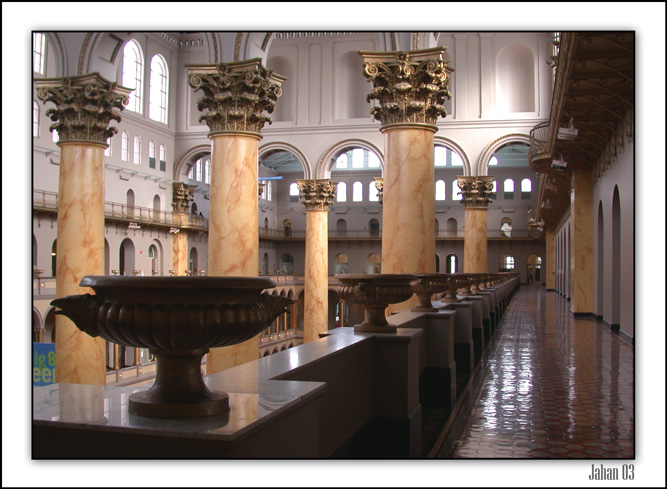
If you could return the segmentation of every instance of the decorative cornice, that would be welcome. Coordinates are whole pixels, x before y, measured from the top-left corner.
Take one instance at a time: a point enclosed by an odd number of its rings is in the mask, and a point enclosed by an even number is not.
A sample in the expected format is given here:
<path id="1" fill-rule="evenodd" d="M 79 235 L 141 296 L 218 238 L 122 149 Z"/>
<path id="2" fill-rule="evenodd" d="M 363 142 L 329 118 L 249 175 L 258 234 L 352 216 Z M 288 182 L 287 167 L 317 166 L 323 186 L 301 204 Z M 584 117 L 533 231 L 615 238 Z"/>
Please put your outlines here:
<path id="1" fill-rule="evenodd" d="M 457 184 L 461 190 L 462 196 L 461 202 L 466 209 L 470 208 L 487 209 L 489 204 L 492 203 L 490 196 L 493 190 L 494 177 L 490 176 L 457 176 Z"/>
<path id="2" fill-rule="evenodd" d="M 174 212 L 182 213 L 186 213 L 190 212 L 190 204 L 194 199 L 194 194 L 197 187 L 196 185 L 191 185 L 180 182 L 173 182 L 172 208 Z"/>
<path id="3" fill-rule="evenodd" d="M 59 144 L 71 142 L 96 143 L 107 146 L 107 140 L 119 131 L 114 127 L 110 127 L 109 123 L 111 119 L 121 122 L 120 113 L 128 103 L 131 90 L 104 79 L 97 73 L 71 77 L 36 79 L 37 97 L 44 102 L 52 102 L 57 106 L 45 112 L 55 123 L 50 126 L 50 131 L 57 130 L 59 137 Z"/>
<path id="4" fill-rule="evenodd" d="M 186 65 L 189 71 L 189 85 L 196 91 L 203 90 L 205 95 L 198 100 L 198 107 L 200 111 L 208 109 L 207 113 L 200 117 L 199 121 L 205 120 L 211 132 L 245 132 L 260 134 L 262 128 L 266 122 L 272 122 L 263 112 L 272 113 L 277 99 L 282 93 L 281 85 L 286 79 L 263 67 L 259 58 L 237 62 L 202 65 Z"/>
<path id="5" fill-rule="evenodd" d="M 329 206 L 333 204 L 333 200 L 336 192 L 337 182 L 333 182 L 329 179 L 307 180 L 296 179 L 302 201 L 307 211 L 318 210 L 329 211 Z"/>
<path id="6" fill-rule="evenodd" d="M 410 51 L 380 52 L 358 52 L 364 59 L 364 76 L 372 82 L 374 87 L 366 97 L 366 101 L 378 100 L 379 105 L 372 107 L 371 114 L 384 125 L 403 123 L 435 125 L 439 116 L 444 118 L 447 114 L 444 104 L 451 95 L 449 88 L 449 76 L 453 69 L 448 66 L 448 60 L 442 59 L 446 48 L 439 48 Z"/>

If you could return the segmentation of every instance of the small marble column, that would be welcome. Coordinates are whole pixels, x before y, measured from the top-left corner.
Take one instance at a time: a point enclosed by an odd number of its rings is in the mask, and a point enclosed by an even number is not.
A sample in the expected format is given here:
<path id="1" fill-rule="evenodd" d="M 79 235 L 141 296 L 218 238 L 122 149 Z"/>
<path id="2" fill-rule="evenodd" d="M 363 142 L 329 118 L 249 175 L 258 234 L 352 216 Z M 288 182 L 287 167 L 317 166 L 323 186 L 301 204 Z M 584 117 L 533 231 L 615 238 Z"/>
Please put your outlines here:
<path id="1" fill-rule="evenodd" d="M 56 297 L 89 293 L 91 289 L 79 287 L 80 280 L 86 275 L 104 275 L 104 151 L 108 147 L 107 139 L 117 133 L 117 128 L 108 126 L 111 120 L 120 121 L 120 112 L 129 101 L 130 90 L 108 81 L 95 73 L 76 77 L 35 79 L 38 98 L 44 102 L 53 102 L 57 107 L 46 112 L 53 122 L 51 130 L 58 130 L 60 153 L 57 228 Z M 56 382 L 101 385 L 106 383 L 105 341 L 99 337 L 94 338 L 80 330 L 66 316 L 56 315 Z"/>
<path id="2" fill-rule="evenodd" d="M 461 190 L 462 197 L 461 201 L 465 209 L 464 257 L 464 273 L 487 273 L 487 212 L 488 206 L 492 201 L 489 196 L 492 192 L 494 177 L 490 176 L 458 176 L 458 185 Z"/>
<path id="3" fill-rule="evenodd" d="M 593 241 L 593 201 L 594 181 L 592 173 L 574 166 L 572 170 L 571 215 L 571 258 L 570 262 L 571 278 L 571 285 L 570 308 L 573 313 L 593 313 L 593 274 L 594 264 Z"/>
<path id="4" fill-rule="evenodd" d="M 443 56 L 446 48 L 439 47 L 415 51 L 385 52 L 359 52 L 364 60 L 364 76 L 372 82 L 374 87 L 367 96 L 367 101 L 377 100 L 378 104 L 372 107 L 371 114 L 382 123 L 380 130 L 385 135 L 385 163 L 382 184 L 383 223 L 382 242 L 382 272 L 386 274 L 401 273 L 435 273 L 435 233 L 434 229 L 435 209 L 434 180 L 434 135 L 437 131 L 436 121 L 440 117 L 446 116 L 445 101 L 452 96 L 449 90 L 449 76 L 453 70 Z M 409 300 L 389 307 L 388 311 L 402 309 L 416 303 L 416 296 Z"/>
<path id="5" fill-rule="evenodd" d="M 297 180 L 300 196 L 306 209 L 305 273 L 304 296 L 304 343 L 316 340 L 320 338 L 319 334 L 329 330 L 328 317 L 328 212 L 334 198 L 336 189 L 336 183 L 326 179 L 320 180 Z"/>
<path id="6" fill-rule="evenodd" d="M 186 65 L 189 71 L 189 85 L 196 91 L 202 90 L 205 95 L 198 100 L 198 110 L 209 110 L 199 118 L 208 124 L 211 143 L 211 171 L 208 258 L 208 276 L 257 276 L 259 271 L 258 178 L 258 144 L 264 124 L 271 121 L 264 113 L 271 113 L 279 96 L 284 78 L 263 67 L 259 58 L 250 60 L 227 63 L 203 65 Z M 211 374 L 256 359 L 259 354 L 259 342 L 256 337 L 239 344 L 210 350 L 207 361 L 207 373 Z"/>

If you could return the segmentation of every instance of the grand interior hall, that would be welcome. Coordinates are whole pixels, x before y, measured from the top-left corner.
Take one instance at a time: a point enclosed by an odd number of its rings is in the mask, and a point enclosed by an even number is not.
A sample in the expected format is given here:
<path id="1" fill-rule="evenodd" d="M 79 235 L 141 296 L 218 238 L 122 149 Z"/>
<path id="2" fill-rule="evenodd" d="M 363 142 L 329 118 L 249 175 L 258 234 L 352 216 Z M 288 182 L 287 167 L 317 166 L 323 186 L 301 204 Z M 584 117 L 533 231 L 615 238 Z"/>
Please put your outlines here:
<path id="1" fill-rule="evenodd" d="M 664 486 L 664 281 L 658 278 L 664 256 L 664 159 L 648 148 L 664 148 L 664 95 L 664 3 L 613 4 L 628 15 L 603 11 L 591 4 L 506 4 L 516 9 L 534 9 L 530 20 L 508 22 L 499 4 L 412 3 L 398 26 L 381 7 L 401 16 L 403 4 L 165 4 L 173 19 L 154 4 L 99 4 L 100 10 L 128 17 L 126 24 L 112 18 L 94 22 L 63 11 L 84 6 L 3 3 L 3 386 L 3 485 L 88 485 L 101 467 L 139 484 L 192 485 L 224 473 L 237 485 L 419 485 L 506 486 L 597 485 Z M 348 9 L 368 22 L 345 19 Z M 15 399 L 24 411 L 16 424 Z M 17 158 L 30 163 L 10 170 Z M 23 374 L 29 354 L 31 376 Z M 20 72 L 18 85 L 7 73 Z"/>

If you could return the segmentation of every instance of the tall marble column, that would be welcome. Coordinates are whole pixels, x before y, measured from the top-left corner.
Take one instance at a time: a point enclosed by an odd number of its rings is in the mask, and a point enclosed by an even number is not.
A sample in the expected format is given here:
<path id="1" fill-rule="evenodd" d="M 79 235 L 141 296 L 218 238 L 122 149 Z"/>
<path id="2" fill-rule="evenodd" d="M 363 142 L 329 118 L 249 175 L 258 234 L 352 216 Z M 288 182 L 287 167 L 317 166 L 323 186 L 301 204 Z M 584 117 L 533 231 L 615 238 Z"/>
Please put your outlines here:
<path id="1" fill-rule="evenodd" d="M 188 268 L 189 234 L 187 228 L 181 227 L 189 221 L 187 221 L 191 203 L 194 199 L 194 191 L 196 186 L 186 184 L 182 182 L 173 182 L 172 206 L 174 229 L 175 233 L 172 233 L 172 270 L 174 270 L 176 276 L 184 276 Z"/>
<path id="2" fill-rule="evenodd" d="M 258 197 L 258 143 L 261 138 L 261 130 L 266 122 L 271 122 L 265 112 L 271 113 L 279 96 L 284 78 L 263 67 L 259 58 L 250 60 L 208 65 L 185 65 L 189 70 L 189 84 L 196 91 L 202 90 L 205 95 L 198 100 L 198 110 L 209 110 L 199 118 L 208 124 L 211 143 L 211 173 L 208 248 L 208 276 L 257 276 L 259 272 Z M 258 358 L 259 352 L 259 342 L 256 337 L 239 344 L 228 347 L 212 349 L 207 359 L 207 373 L 211 374 Z"/>
<path id="3" fill-rule="evenodd" d="M 89 293 L 91 289 L 78 287 L 80 280 L 86 275 L 104 275 L 104 152 L 108 145 L 106 140 L 117 133 L 117 128 L 108 126 L 111 120 L 120 121 L 120 112 L 129 101 L 130 90 L 108 81 L 95 73 L 72 77 L 35 80 L 40 101 L 54 103 L 57 107 L 46 112 L 53 122 L 51 130 L 58 130 L 60 152 L 57 223 L 56 297 Z M 56 382 L 102 385 L 106 382 L 105 342 L 101 337 L 94 338 L 78 329 L 71 320 L 61 315 L 56 315 Z"/>
<path id="4" fill-rule="evenodd" d="M 545 269 L 542 273 L 546 273 L 546 291 L 556 290 L 556 264 L 555 235 L 554 230 L 550 228 L 545 229 L 546 237 L 545 236 L 546 243 L 546 252 Z"/>
<path id="5" fill-rule="evenodd" d="M 336 189 L 336 183 L 326 179 L 320 180 L 297 180 L 301 198 L 306 210 L 305 272 L 304 297 L 304 343 L 319 339 L 319 334 L 329 330 L 328 319 L 328 212 L 334 198 Z"/>
<path id="6" fill-rule="evenodd" d="M 488 205 L 492 202 L 490 198 L 493 188 L 494 176 L 457 176 L 458 185 L 461 190 L 462 197 L 461 201 L 465 210 L 464 259 L 464 273 L 487 273 L 487 215 Z"/>
<path id="7" fill-rule="evenodd" d="M 367 101 L 376 100 L 377 104 L 370 109 L 374 117 L 381 122 L 381 131 L 385 137 L 385 164 L 383 176 L 383 192 L 382 273 L 435 273 L 435 234 L 434 230 L 435 208 L 434 181 L 434 135 L 437 131 L 436 121 L 440 117 L 446 116 L 445 101 L 452 96 L 449 90 L 449 75 L 453 71 L 443 56 L 446 48 L 440 47 L 408 52 L 359 52 L 364 60 L 364 76 L 373 83 L 373 88 L 367 96 Z M 406 308 L 415 302 L 415 297 L 407 302 L 391 306 L 390 310 Z"/>
<path id="8" fill-rule="evenodd" d="M 593 241 L 593 199 L 594 179 L 591 173 L 575 166 L 572 170 L 571 214 L 570 289 L 570 308 L 573 313 L 593 313 L 593 274 L 594 264 Z"/>

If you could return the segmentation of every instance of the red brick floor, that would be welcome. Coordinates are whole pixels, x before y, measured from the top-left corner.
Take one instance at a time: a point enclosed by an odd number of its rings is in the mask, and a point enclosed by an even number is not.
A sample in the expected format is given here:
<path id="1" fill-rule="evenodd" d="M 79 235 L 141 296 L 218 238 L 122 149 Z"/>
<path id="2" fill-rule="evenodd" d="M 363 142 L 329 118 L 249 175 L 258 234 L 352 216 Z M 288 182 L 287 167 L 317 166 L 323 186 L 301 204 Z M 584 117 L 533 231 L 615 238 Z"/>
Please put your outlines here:
<path id="1" fill-rule="evenodd" d="M 569 310 L 569 302 L 556 292 L 546 292 L 543 287 L 521 286 L 506 311 L 494 340 L 489 347 L 466 397 L 460 401 L 466 403 L 449 434 L 431 454 L 437 458 L 572 458 L 579 459 L 634 458 L 634 348 L 592 318 L 575 318 Z"/>

